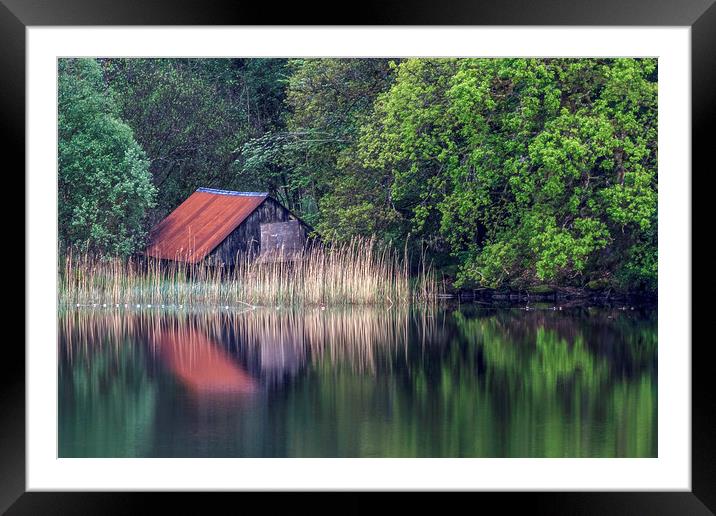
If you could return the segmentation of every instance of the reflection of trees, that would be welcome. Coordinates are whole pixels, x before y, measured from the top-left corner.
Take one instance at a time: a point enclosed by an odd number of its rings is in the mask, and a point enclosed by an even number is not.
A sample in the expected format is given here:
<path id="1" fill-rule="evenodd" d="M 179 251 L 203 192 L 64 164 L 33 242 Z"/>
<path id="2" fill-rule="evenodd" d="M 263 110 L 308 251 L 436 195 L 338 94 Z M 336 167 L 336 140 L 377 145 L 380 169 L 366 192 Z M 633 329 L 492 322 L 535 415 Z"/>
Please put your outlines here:
<path id="1" fill-rule="evenodd" d="M 166 455 L 243 456 L 652 456 L 656 454 L 656 319 L 640 314 L 603 311 L 569 312 L 502 310 L 411 311 L 349 308 L 307 311 L 257 310 L 238 314 L 221 311 L 192 313 L 91 311 L 67 314 L 60 322 L 65 339 L 60 375 L 74 375 L 62 401 L 71 415 L 61 429 L 61 450 L 102 450 L 94 455 L 141 455 L 146 432 L 155 432 Z M 214 360 L 217 348 L 222 356 L 245 369 L 260 384 L 249 405 L 226 401 L 203 401 L 199 407 L 176 399 L 172 388 L 161 388 L 168 403 L 154 401 L 157 388 L 146 370 L 163 361 L 161 342 L 168 334 L 177 356 L 194 364 L 198 350 L 208 347 Z M 215 437 L 210 441 L 196 441 L 207 434 Z M 152 427 L 151 412 L 157 413 Z"/>
<path id="2" fill-rule="evenodd" d="M 311 388 L 292 392 L 288 407 L 306 407 L 305 411 L 292 410 L 289 420 L 290 454 L 304 456 L 329 455 L 358 456 L 490 456 L 639 457 L 656 455 L 656 325 L 635 320 L 615 322 L 607 317 L 590 322 L 561 314 L 529 314 L 522 312 L 487 312 L 466 314 L 453 312 L 453 336 L 411 347 L 407 354 L 393 354 L 394 364 L 370 377 L 355 371 L 336 376 L 331 364 L 317 363 L 312 370 L 317 379 L 309 384 Z M 303 429 L 310 428 L 313 437 L 308 439 Z"/>
<path id="3" fill-rule="evenodd" d="M 71 387 L 61 410 L 61 420 L 73 418 L 92 427 L 88 430 L 107 440 L 115 433 L 117 440 L 113 445 L 102 449 L 101 438 L 97 447 L 62 445 L 67 454 L 91 456 L 113 455 L 118 456 L 151 454 L 188 456 L 219 454 L 280 455 L 286 447 L 283 442 L 267 443 L 268 436 L 279 434 L 286 428 L 266 429 L 280 425 L 281 391 L 301 371 L 315 367 L 330 368 L 339 377 L 351 371 L 370 377 L 379 368 L 391 368 L 391 355 L 407 347 L 407 311 L 349 308 L 305 311 L 261 310 L 232 313 L 222 311 L 178 312 L 97 310 L 67 311 L 60 314 L 62 374 L 104 371 L 102 384 L 115 383 L 120 391 L 122 379 L 113 376 L 117 368 L 103 365 L 118 352 L 125 357 L 134 356 L 137 368 L 155 371 L 158 364 L 162 373 L 159 382 L 171 379 L 171 384 L 162 386 L 161 399 L 155 410 L 151 453 L 141 451 L 146 437 L 116 424 L 107 425 L 100 413 L 101 409 L 121 413 L 121 405 L 127 403 L 115 394 L 112 398 L 96 389 L 87 389 L 94 394 L 85 401 Z M 244 396 L 197 396 L 196 392 L 238 392 L 236 370 L 244 369 L 271 391 L 276 391 L 271 407 L 264 407 L 266 393 L 256 393 L 254 402 Z M 418 314 L 414 318 L 421 327 L 433 327 L 435 321 Z M 81 429 L 73 427 L 64 433 L 63 443 L 73 439 Z M 154 402 L 155 386 L 147 377 L 148 395 Z M 175 396 L 185 396 L 185 391 L 193 394 L 177 404 Z M 226 435 L 226 440 L 211 441 L 211 435 Z M 129 385 L 125 397 L 131 399 L 135 385 Z M 212 446 L 219 446 L 222 451 L 210 452 Z M 208 440 L 196 442 L 202 436 Z"/>
<path id="4" fill-rule="evenodd" d="M 156 388 L 144 365 L 144 351 L 130 342 L 120 342 L 117 347 L 106 341 L 103 346 L 96 346 L 75 356 L 71 366 L 60 369 L 59 417 L 59 457 L 133 457 L 146 455 L 148 440 L 151 436 L 156 396 Z"/>
<path id="5" fill-rule="evenodd" d="M 520 332 L 519 341 L 511 334 L 513 326 L 521 324 L 519 319 L 515 319 L 507 326 L 491 317 L 476 319 L 469 319 L 459 312 L 455 312 L 454 316 L 463 340 L 472 344 L 484 354 L 485 361 L 492 376 L 502 375 L 511 382 L 519 382 L 524 388 L 539 393 L 558 390 L 560 386 L 578 378 L 584 385 L 595 386 L 609 376 L 609 364 L 606 358 L 595 355 L 588 350 L 583 335 L 578 333 L 567 337 L 560 335 L 557 330 L 544 326 L 537 326 L 527 333 Z"/>
<path id="6" fill-rule="evenodd" d="M 470 387 L 477 393 L 472 399 L 483 406 L 482 417 L 498 423 L 492 433 L 500 438 L 497 448 L 507 456 L 641 456 L 656 454 L 656 325 L 644 325 L 641 320 L 620 318 L 617 326 L 606 316 L 595 320 L 563 314 L 511 312 L 506 310 L 498 315 L 479 314 L 468 317 L 457 311 L 454 315 L 461 340 L 474 357 L 481 355 L 484 368 Z M 452 383 L 451 393 L 456 390 L 455 374 L 444 374 L 443 382 Z M 473 390 L 461 390 L 462 397 L 470 397 Z M 470 376 L 464 367 L 456 376 Z M 472 363 L 471 359 L 459 363 Z"/>

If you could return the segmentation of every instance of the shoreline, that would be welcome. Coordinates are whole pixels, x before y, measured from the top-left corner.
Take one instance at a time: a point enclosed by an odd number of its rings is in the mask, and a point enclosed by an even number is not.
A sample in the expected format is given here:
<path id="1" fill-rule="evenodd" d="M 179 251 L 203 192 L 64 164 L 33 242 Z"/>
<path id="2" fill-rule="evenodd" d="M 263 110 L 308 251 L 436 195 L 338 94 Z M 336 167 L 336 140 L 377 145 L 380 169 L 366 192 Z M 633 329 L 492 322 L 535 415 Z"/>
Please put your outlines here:
<path id="1" fill-rule="evenodd" d="M 583 306 L 588 303 L 601 306 L 625 304 L 631 307 L 656 307 L 658 302 L 658 293 L 628 292 L 615 292 L 611 290 L 593 290 L 585 288 L 569 287 L 540 287 L 536 289 L 515 290 L 482 288 L 476 289 L 458 289 L 439 295 L 440 300 L 463 302 L 487 302 L 492 304 L 535 303 L 551 302 L 558 303 L 563 306 Z"/>

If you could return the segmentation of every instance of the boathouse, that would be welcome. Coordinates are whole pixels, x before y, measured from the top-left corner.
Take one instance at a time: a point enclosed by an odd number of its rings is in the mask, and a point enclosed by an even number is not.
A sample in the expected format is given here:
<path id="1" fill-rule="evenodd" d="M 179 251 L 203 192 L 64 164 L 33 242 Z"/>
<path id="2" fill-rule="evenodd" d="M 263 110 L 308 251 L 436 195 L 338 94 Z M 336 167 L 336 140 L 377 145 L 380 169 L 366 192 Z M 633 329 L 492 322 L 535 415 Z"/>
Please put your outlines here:
<path id="1" fill-rule="evenodd" d="M 149 244 L 144 254 L 156 258 L 193 263 L 204 261 L 211 263 L 231 265 L 244 260 L 295 260 L 312 241 L 310 235 L 312 228 L 267 194 L 259 192 L 240 192 L 207 188 L 199 188 L 149 232 Z"/>

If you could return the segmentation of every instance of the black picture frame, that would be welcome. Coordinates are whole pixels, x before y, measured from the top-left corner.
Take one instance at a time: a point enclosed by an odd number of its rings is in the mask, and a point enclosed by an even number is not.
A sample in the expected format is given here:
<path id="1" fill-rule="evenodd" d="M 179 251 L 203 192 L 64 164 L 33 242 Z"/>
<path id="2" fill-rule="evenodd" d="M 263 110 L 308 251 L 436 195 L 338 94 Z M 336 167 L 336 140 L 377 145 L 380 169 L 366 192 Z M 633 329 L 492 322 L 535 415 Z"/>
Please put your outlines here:
<path id="1" fill-rule="evenodd" d="M 708 129 L 716 113 L 716 5 L 713 0 L 609 0 L 593 1 L 527 0 L 430 2 L 421 0 L 409 3 L 365 1 L 341 15 L 332 5 L 311 5 L 295 2 L 267 9 L 265 5 L 241 1 L 149 0 L 63 0 L 0 0 L 0 102 L 2 106 L 4 161 L 11 157 L 16 165 L 5 170 L 25 170 L 25 30 L 27 26 L 100 25 L 347 25 L 456 25 L 691 26 L 692 115 L 692 278 L 710 278 L 705 253 L 696 253 L 696 249 L 710 244 L 709 196 L 714 176 Z M 716 284 L 710 279 L 692 282 L 692 342 L 666 343 L 660 345 L 692 346 L 692 488 L 690 492 L 479 493 L 480 501 L 499 502 L 501 512 L 520 508 L 539 513 L 598 514 L 713 514 L 716 510 L 716 454 L 714 449 L 716 418 L 710 339 L 697 337 L 706 324 L 709 307 L 707 296 Z M 169 494 L 25 492 L 25 352 L 14 339 L 6 339 L 0 374 L 0 509 L 10 514 L 90 514 L 112 512 L 131 513 L 148 511 L 147 496 L 168 508 Z M 171 497 L 183 512 L 207 511 L 207 495 Z M 375 503 L 373 495 L 359 497 L 357 493 L 346 493 L 351 509 L 371 510 Z M 247 492 L 219 496 L 224 504 L 227 497 L 255 497 Z M 287 497 L 273 495 L 269 506 L 273 509 Z M 19 183 L 13 191 L 26 190 L 20 174 L 14 174 Z M 413 494 L 411 503 L 424 504 L 424 496 Z M 25 264 L 25 277 L 32 273 Z"/>

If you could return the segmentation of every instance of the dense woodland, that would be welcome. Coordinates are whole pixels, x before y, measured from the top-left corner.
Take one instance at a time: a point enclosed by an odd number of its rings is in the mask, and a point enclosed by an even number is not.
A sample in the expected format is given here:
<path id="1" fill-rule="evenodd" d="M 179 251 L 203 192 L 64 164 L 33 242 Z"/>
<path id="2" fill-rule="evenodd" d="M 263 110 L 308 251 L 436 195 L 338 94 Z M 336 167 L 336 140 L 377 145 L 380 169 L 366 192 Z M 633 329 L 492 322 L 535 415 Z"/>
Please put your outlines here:
<path id="1" fill-rule="evenodd" d="M 550 285 L 654 293 L 657 281 L 657 62 L 653 59 L 61 59 L 58 66 L 59 168 L 58 200 L 60 248 L 127 257 L 143 247 L 148 229 L 200 186 L 268 192 L 314 227 L 326 243 L 373 235 L 400 248 L 406 245 L 411 256 L 425 255 L 457 287 L 523 288 Z"/>

